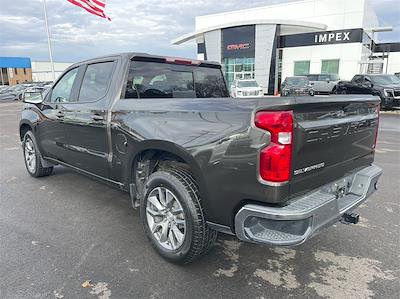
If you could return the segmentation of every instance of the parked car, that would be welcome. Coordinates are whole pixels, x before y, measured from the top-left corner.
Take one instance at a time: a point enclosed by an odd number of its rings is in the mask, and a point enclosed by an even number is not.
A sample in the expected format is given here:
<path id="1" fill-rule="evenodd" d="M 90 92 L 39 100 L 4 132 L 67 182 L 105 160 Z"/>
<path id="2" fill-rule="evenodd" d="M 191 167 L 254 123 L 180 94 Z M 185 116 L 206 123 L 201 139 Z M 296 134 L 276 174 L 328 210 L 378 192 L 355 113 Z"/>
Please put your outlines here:
<path id="1" fill-rule="evenodd" d="M 308 79 L 306 76 L 295 76 L 291 77 L 286 77 L 284 81 L 282 82 L 281 87 L 281 96 L 303 95 L 307 95 L 314 96 L 315 92 Z"/>
<path id="2" fill-rule="evenodd" d="M 63 73 L 44 97 L 40 92 L 28 94 L 21 115 L 19 129 L 27 172 L 35 178 L 50 175 L 56 165 L 66 166 L 128 192 L 134 208 L 139 208 L 142 225 L 149 240 L 157 252 L 171 262 L 188 263 L 210 250 L 219 232 L 236 235 L 240 240 L 271 245 L 297 245 L 341 219 L 349 223 L 358 223 L 358 215 L 352 211 L 374 193 L 382 170 L 373 164 L 379 116 L 379 98 L 370 96 L 332 96 L 328 98 L 252 98 L 236 101 L 231 98 L 219 64 L 143 54 L 125 53 L 90 60 L 72 65 Z"/>
<path id="3" fill-rule="evenodd" d="M 26 87 L 23 85 L 22 84 L 18 84 L 18 85 L 11 86 L 4 90 L 0 91 L 0 100 L 22 100 L 23 91 L 24 91 Z"/>
<path id="4" fill-rule="evenodd" d="M 0 85 L 0 93 L 5 90 L 9 88 L 11 86 L 5 85 Z"/>
<path id="5" fill-rule="evenodd" d="M 310 85 L 312 86 L 316 94 L 317 93 L 329 93 L 333 92 L 336 85 L 339 81 L 340 80 L 338 75 L 334 74 L 308 74 L 310 75 L 306 75 L 309 80 Z"/>
<path id="6" fill-rule="evenodd" d="M 261 85 L 257 83 L 257 81 L 253 79 L 236 79 L 238 80 L 234 80 L 231 86 L 231 96 L 235 98 L 239 98 L 258 97 L 263 97 L 264 93 Z"/>
<path id="7" fill-rule="evenodd" d="M 340 81 L 337 85 L 336 92 L 342 94 L 365 94 L 379 96 L 381 100 L 381 108 L 385 109 L 386 108 L 400 107 L 400 80 L 397 76 L 393 75 L 379 74 L 360 74 L 354 76 L 351 81 Z"/>

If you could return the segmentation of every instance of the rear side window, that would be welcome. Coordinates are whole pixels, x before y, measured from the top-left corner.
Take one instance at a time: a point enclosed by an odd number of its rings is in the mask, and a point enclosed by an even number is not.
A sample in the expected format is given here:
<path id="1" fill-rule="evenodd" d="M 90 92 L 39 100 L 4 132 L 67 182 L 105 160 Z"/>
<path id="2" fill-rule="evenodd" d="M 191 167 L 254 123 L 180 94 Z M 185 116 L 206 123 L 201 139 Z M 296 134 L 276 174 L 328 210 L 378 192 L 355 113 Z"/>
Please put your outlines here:
<path id="1" fill-rule="evenodd" d="M 132 61 L 130 67 L 126 89 L 125 98 L 187 98 L 192 97 L 202 98 L 225 97 L 229 96 L 221 70 L 217 68 L 202 67 L 187 65 L 180 65 L 154 62 Z"/>
<path id="2" fill-rule="evenodd" d="M 105 96 L 108 86 L 111 80 L 113 69 L 114 62 L 103 62 L 101 63 L 89 64 L 85 72 L 82 83 L 79 95 L 78 102 L 89 102 L 98 100 Z"/>

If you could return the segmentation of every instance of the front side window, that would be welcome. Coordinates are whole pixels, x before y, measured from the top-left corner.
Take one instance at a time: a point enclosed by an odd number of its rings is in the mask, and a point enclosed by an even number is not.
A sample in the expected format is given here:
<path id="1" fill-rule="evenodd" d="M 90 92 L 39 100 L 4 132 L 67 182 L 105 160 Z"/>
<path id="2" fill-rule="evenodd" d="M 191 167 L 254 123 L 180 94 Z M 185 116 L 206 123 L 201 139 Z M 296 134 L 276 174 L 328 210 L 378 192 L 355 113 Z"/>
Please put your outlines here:
<path id="1" fill-rule="evenodd" d="M 295 61 L 294 64 L 294 76 L 303 76 L 309 74 L 310 70 L 310 61 Z"/>
<path id="2" fill-rule="evenodd" d="M 333 59 L 335 60 L 322 60 L 321 70 L 321 74 L 338 74 L 339 70 L 339 60 L 337 59 Z"/>
<path id="3" fill-rule="evenodd" d="M 133 61 L 129 70 L 127 86 L 126 87 L 125 98 L 185 98 L 196 97 L 201 98 L 208 97 L 227 97 L 228 93 L 225 84 L 221 70 L 217 68 L 213 68 L 170 64 L 166 63 L 137 61 Z"/>
<path id="4" fill-rule="evenodd" d="M 318 81 L 319 80 L 319 76 L 317 75 L 307 75 L 307 78 L 311 81 Z"/>
<path id="5" fill-rule="evenodd" d="M 105 96 L 107 90 L 110 82 L 113 71 L 114 62 L 103 62 L 99 63 L 91 64 L 88 65 L 84 75 L 79 95 L 78 102 L 89 102 L 98 100 Z"/>
<path id="6" fill-rule="evenodd" d="M 363 81 L 363 76 L 358 76 L 360 75 L 356 76 L 355 76 L 353 80 L 355 83 L 361 84 Z"/>
<path id="7" fill-rule="evenodd" d="M 71 92 L 78 72 L 78 68 L 74 68 L 66 73 L 61 79 L 55 86 L 52 91 L 51 98 L 51 102 L 55 103 L 56 102 L 64 103 L 65 102 L 70 102 L 74 100 L 72 99 L 71 98 Z"/>
<path id="8" fill-rule="evenodd" d="M 319 81 L 330 81 L 331 80 L 331 76 L 329 75 L 320 75 L 319 77 Z"/>

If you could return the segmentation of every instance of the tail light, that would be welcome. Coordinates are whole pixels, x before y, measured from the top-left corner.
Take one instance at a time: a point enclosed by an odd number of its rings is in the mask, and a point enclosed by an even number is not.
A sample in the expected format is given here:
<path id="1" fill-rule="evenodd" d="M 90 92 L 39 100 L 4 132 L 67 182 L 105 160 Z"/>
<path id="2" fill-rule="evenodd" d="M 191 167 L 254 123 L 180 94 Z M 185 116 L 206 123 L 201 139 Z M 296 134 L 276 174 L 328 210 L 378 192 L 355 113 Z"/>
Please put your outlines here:
<path id="1" fill-rule="evenodd" d="M 378 116 L 377 121 L 375 132 L 375 133 L 374 148 L 373 146 L 374 150 L 376 148 L 378 133 L 379 122 L 380 114 L 380 105 L 379 105 L 376 107 Z"/>
<path id="2" fill-rule="evenodd" d="M 271 143 L 266 147 L 262 149 L 260 153 L 259 168 L 260 175 L 263 180 L 273 182 L 284 182 L 290 180 L 292 155 L 293 123 L 293 111 L 261 111 L 256 113 L 255 118 L 255 125 L 259 128 L 268 131 L 271 135 Z"/>

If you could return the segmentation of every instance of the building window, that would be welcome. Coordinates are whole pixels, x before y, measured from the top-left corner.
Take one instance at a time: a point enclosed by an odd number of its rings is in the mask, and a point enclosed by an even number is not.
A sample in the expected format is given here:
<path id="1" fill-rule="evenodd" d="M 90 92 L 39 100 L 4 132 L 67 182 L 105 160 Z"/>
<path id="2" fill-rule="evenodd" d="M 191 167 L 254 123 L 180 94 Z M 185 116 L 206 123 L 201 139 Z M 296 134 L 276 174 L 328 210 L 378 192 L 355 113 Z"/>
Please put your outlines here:
<path id="1" fill-rule="evenodd" d="M 310 61 L 295 61 L 294 64 L 294 75 L 297 76 L 303 76 L 309 74 L 310 70 Z"/>
<path id="2" fill-rule="evenodd" d="M 26 68 L 23 68 L 24 74 L 25 76 L 27 73 Z"/>
<path id="3" fill-rule="evenodd" d="M 17 69 L 18 68 L 14 68 L 14 72 L 16 76 L 18 74 Z"/>
<path id="4" fill-rule="evenodd" d="M 229 87 L 235 79 L 255 79 L 255 73 L 254 71 L 255 67 L 255 58 L 224 58 L 224 70 L 227 81 Z"/>
<path id="5" fill-rule="evenodd" d="M 321 73 L 322 74 L 338 74 L 339 70 L 339 59 L 335 59 L 333 60 L 322 60 Z"/>

